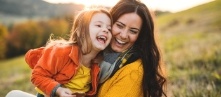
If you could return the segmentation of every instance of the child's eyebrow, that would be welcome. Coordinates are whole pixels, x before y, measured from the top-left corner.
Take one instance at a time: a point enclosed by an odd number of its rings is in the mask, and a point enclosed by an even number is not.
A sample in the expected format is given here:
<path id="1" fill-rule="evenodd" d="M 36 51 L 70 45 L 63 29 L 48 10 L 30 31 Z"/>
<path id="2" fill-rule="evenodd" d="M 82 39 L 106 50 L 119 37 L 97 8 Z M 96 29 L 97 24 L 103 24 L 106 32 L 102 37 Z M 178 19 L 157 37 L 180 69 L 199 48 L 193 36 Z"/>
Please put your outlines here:
<path id="1" fill-rule="evenodd" d="M 95 21 L 95 23 L 99 22 L 98 23 L 106 24 L 102 21 Z M 111 26 L 111 23 L 107 25 L 107 26 Z"/>

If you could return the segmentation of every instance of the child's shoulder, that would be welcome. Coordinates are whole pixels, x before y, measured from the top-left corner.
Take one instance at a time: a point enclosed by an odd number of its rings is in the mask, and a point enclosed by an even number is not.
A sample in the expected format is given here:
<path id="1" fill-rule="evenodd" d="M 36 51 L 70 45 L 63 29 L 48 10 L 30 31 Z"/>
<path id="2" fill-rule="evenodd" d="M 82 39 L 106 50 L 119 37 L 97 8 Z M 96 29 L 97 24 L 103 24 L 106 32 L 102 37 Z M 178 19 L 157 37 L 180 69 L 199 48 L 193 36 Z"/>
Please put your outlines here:
<path id="1" fill-rule="evenodd" d="M 32 68 L 32 70 L 37 63 L 39 59 L 43 56 L 48 56 L 63 57 L 68 57 L 68 56 L 71 52 L 73 49 L 77 49 L 77 46 L 75 45 L 67 45 L 55 44 L 57 45 L 52 45 L 44 47 L 34 48 L 36 49 L 30 49 L 25 55 L 25 60 L 28 65 L 29 63 L 30 68 Z"/>
<path id="2" fill-rule="evenodd" d="M 46 46 L 44 50 L 45 54 L 46 53 L 48 52 L 49 53 L 54 53 L 56 55 L 61 56 L 65 55 L 69 53 L 71 53 L 72 48 L 76 47 L 76 45 L 66 44 L 53 44 L 55 45 Z"/>

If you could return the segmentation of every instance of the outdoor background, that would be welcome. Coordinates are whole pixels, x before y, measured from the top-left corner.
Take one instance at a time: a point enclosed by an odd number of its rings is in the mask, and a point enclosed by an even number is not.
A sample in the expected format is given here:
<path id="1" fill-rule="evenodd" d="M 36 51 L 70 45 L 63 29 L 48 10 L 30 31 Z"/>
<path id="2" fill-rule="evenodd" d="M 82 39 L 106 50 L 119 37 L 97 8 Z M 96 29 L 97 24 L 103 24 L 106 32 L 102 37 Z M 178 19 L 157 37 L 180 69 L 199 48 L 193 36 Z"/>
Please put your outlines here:
<path id="1" fill-rule="evenodd" d="M 167 91 L 169 97 L 220 97 L 221 93 L 221 5 L 221 0 L 216 0 L 181 11 L 177 12 L 174 12 L 155 10 L 156 32 L 158 36 L 159 47 L 160 45 L 167 72 L 167 76 L 168 80 Z M 73 21 L 73 17 L 76 13 L 84 8 L 84 6 L 80 4 L 53 4 L 40 0 L 0 0 L 0 74 L 0 97 L 4 97 L 9 91 L 17 89 L 20 90 L 35 94 L 34 86 L 31 84 L 30 80 L 31 70 L 25 62 L 24 58 L 24 54 L 30 49 L 42 46 L 44 46 L 51 34 L 67 38 Z"/>

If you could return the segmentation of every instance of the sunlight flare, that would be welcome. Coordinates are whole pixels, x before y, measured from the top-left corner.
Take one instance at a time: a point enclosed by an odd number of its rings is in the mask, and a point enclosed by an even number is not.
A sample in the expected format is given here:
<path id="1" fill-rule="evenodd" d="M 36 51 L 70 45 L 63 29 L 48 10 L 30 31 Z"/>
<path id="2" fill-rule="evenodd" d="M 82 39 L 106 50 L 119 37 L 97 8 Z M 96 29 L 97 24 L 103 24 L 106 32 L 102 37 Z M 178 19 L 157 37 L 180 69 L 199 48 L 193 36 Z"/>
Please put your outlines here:
<path id="1" fill-rule="evenodd" d="M 194 0 L 190 2 L 191 1 L 181 0 L 140 0 L 144 3 L 151 9 L 154 10 L 160 10 L 165 11 L 176 12 L 180 11 L 185 10 L 192 7 L 205 3 L 207 3 L 215 0 Z M 43 0 L 51 3 L 70 3 L 83 4 L 86 8 L 92 6 L 101 6 L 99 5 L 104 6 L 111 7 L 115 5 L 119 0 Z"/>

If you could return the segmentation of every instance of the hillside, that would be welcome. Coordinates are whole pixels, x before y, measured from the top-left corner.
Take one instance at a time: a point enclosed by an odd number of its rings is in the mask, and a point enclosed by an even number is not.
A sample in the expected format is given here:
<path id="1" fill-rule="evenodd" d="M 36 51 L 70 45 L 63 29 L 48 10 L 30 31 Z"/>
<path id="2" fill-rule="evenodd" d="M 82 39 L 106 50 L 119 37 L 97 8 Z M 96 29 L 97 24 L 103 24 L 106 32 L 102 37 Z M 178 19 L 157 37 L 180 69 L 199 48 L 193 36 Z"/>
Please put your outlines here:
<path id="1" fill-rule="evenodd" d="M 40 0 L 0 0 L 0 13 L 5 14 L 19 16 L 25 16 L 29 17 L 40 16 L 55 16 L 69 13 L 73 13 L 74 11 L 81 10 L 83 7 L 83 5 L 71 4 L 53 4 Z"/>
<path id="2" fill-rule="evenodd" d="M 78 11 L 83 9 L 83 5 L 73 4 L 53 4 L 40 0 L 0 0 L 0 22 L 6 23 L 9 22 L 13 22 L 17 20 L 21 20 L 20 21 L 27 19 L 44 18 L 51 17 L 55 17 L 67 15 L 74 14 L 74 12 Z"/>
<path id="3" fill-rule="evenodd" d="M 157 29 L 159 36 L 160 45 L 162 48 L 163 56 L 168 72 L 168 91 L 169 97 L 219 97 L 221 94 L 221 49 L 221 43 L 220 45 L 221 37 L 221 10 L 220 12 L 221 6 L 221 0 L 217 0 L 212 2 L 195 7 L 181 12 L 169 14 L 162 15 L 156 18 L 157 25 Z"/>
<path id="4" fill-rule="evenodd" d="M 157 17 L 157 23 L 160 29 L 159 30 L 160 32 L 165 33 L 169 32 L 171 33 L 184 32 L 188 33 L 195 32 L 219 32 L 221 31 L 220 26 L 221 28 L 221 10 L 220 12 L 221 6 L 221 2 L 220 0 L 217 0 L 201 5 L 195 7 L 187 10 L 176 13 L 163 15 Z"/>

